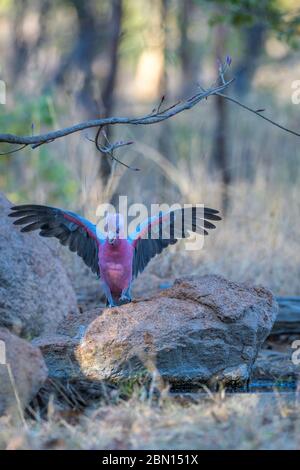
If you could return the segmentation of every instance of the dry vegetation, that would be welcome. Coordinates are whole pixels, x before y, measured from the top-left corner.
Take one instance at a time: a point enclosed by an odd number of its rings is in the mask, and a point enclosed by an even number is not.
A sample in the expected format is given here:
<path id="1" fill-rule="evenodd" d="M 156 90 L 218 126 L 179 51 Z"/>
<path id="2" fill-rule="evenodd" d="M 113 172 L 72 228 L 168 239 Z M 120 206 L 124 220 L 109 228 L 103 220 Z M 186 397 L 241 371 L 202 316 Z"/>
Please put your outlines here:
<path id="1" fill-rule="evenodd" d="M 143 392 L 139 390 L 134 392 L 132 397 L 127 401 L 115 399 L 115 404 L 95 405 L 82 414 L 72 411 L 64 412 L 56 410 L 50 401 L 47 420 L 27 421 L 27 426 L 16 425 L 7 417 L 0 418 L 0 448 L 6 449 L 158 449 L 298 449 L 300 445 L 299 434 L 300 429 L 299 404 L 296 396 L 271 394 L 234 395 L 226 396 L 224 392 L 217 395 L 205 394 L 200 398 L 167 397 L 156 403 L 143 397 Z"/>

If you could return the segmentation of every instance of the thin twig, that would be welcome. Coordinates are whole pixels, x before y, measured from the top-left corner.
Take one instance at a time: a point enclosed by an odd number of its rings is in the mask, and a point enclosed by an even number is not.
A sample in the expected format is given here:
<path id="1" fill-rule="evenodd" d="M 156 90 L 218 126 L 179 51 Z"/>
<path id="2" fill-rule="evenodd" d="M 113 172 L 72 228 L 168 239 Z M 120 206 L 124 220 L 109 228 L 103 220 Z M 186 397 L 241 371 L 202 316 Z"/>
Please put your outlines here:
<path id="1" fill-rule="evenodd" d="M 247 110 L 257 115 L 268 122 L 281 129 L 296 136 L 300 137 L 300 133 L 299 133 L 284 126 L 261 114 L 264 110 L 264 109 L 259 110 L 255 110 L 244 104 L 240 102 L 236 99 L 224 94 L 218 92 L 217 94 L 225 99 L 230 101 Z"/>
<path id="2" fill-rule="evenodd" d="M 164 94 L 161 98 L 160 102 L 157 108 L 157 113 L 160 113 L 161 108 L 165 100 L 165 96 Z"/>
<path id="3" fill-rule="evenodd" d="M 35 149 L 42 145 L 53 142 L 56 139 L 49 139 L 49 140 L 35 144 L 33 144 L 31 148 L 34 149 Z"/>
<path id="4" fill-rule="evenodd" d="M 95 140 L 89 138 L 87 139 L 95 143 L 97 150 L 104 155 L 109 155 L 111 159 L 127 168 L 128 169 L 134 171 L 140 171 L 140 169 L 139 168 L 135 168 L 128 165 L 114 156 L 114 153 L 115 149 L 133 144 L 135 142 L 131 141 L 127 141 L 127 142 L 120 141 L 113 144 L 110 143 L 105 132 L 104 133 L 103 128 L 104 126 L 99 126 L 99 128 L 96 134 Z M 101 146 L 99 142 L 99 138 L 101 133 L 102 132 L 108 144 L 107 146 Z"/>
<path id="5" fill-rule="evenodd" d="M 15 153 L 25 148 L 26 146 L 27 148 L 27 144 L 24 144 L 16 149 L 11 150 L 6 152 L 0 153 L 0 156 L 3 156 Z"/>

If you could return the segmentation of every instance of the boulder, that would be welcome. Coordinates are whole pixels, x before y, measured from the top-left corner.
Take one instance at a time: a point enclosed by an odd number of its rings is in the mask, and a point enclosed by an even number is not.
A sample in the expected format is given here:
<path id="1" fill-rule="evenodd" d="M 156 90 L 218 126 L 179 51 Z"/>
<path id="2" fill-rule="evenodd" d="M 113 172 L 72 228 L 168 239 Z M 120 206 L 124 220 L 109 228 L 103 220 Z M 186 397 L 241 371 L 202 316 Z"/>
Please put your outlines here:
<path id="1" fill-rule="evenodd" d="M 80 342 L 80 337 L 72 338 L 66 335 L 61 334 L 47 335 L 34 339 L 31 343 L 34 347 L 39 348 L 45 360 L 50 378 L 69 381 L 75 380 L 80 380 L 84 377 L 78 364 L 75 355 L 75 351 Z"/>
<path id="2" fill-rule="evenodd" d="M 253 370 L 252 379 L 255 381 L 269 381 L 275 385 L 288 385 L 289 382 L 292 385 L 296 384 L 300 376 L 300 364 L 295 364 L 292 359 L 292 357 L 294 350 L 287 352 L 268 350 L 261 350 L 259 353 L 254 365 Z"/>
<path id="3" fill-rule="evenodd" d="M 270 291 L 260 286 L 254 287 L 229 281 L 220 276 L 209 275 L 200 277 L 188 277 L 177 280 L 172 287 L 161 292 L 154 297 L 111 309 L 104 309 L 90 325 L 75 352 L 75 356 L 84 375 L 91 380 L 107 380 L 116 382 L 150 373 L 157 373 L 175 387 L 197 385 L 204 383 L 213 384 L 221 382 L 241 387 L 249 380 L 254 362 L 259 350 L 270 331 L 277 315 L 278 307 Z"/>
<path id="4" fill-rule="evenodd" d="M 59 408 L 63 404 L 66 406 L 78 407 L 93 405 L 95 401 L 104 398 L 106 401 L 116 387 L 108 381 L 105 382 L 101 381 L 91 380 L 83 373 L 77 360 L 75 353 L 84 332 L 84 326 L 80 325 L 78 332 L 75 337 L 71 337 L 64 334 L 49 335 L 33 339 L 32 344 L 39 348 L 45 360 L 48 371 L 48 375 L 49 379 L 43 388 L 42 399 L 48 401 L 49 397 L 53 395 L 54 403 L 56 399 Z"/>
<path id="5" fill-rule="evenodd" d="M 20 416 L 24 408 L 37 393 L 47 377 L 47 369 L 41 353 L 38 348 L 33 347 L 30 343 L 14 335 L 4 328 L 0 328 L 0 415 L 6 413 Z"/>
<path id="6" fill-rule="evenodd" d="M 284 334 L 293 335 L 298 335 L 300 332 L 300 297 L 276 297 L 279 307 L 279 312 L 271 333 L 273 335 L 280 335 Z"/>
<path id="7" fill-rule="evenodd" d="M 31 338 L 46 333 L 56 332 L 58 324 L 70 313 L 77 313 L 77 305 L 75 293 L 63 266 L 53 247 L 52 241 L 44 239 L 36 233 L 20 233 L 20 227 L 13 225 L 13 219 L 6 217 L 12 204 L 0 193 L 0 326 L 6 327 L 17 334 L 27 338 Z"/>

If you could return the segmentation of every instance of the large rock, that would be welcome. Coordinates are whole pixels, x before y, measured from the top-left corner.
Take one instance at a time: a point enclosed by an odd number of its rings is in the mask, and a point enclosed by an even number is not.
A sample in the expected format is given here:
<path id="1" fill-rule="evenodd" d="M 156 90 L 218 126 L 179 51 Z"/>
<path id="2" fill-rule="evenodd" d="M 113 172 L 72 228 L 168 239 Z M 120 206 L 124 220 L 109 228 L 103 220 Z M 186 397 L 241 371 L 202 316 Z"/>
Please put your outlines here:
<path id="1" fill-rule="evenodd" d="M 37 336 L 45 332 L 55 332 L 59 323 L 71 312 L 77 313 L 77 306 L 75 294 L 63 265 L 51 246 L 51 242 L 42 238 L 36 233 L 24 234 L 20 232 L 20 228 L 13 225 L 13 220 L 7 216 L 11 203 L 0 193 L 0 325 L 8 328 L 16 333 L 25 337 Z"/>
<path id="2" fill-rule="evenodd" d="M 279 312 L 271 333 L 273 335 L 289 334 L 290 335 L 299 335 L 300 331 L 300 297 L 277 297 L 277 301 L 279 306 Z"/>
<path id="3" fill-rule="evenodd" d="M 47 369 L 41 353 L 38 348 L 35 348 L 24 340 L 12 334 L 6 328 L 0 328 L 0 415 L 6 413 L 20 416 L 23 409 L 37 393 L 47 377 Z"/>
<path id="4" fill-rule="evenodd" d="M 263 350 L 259 352 L 253 368 L 252 380 L 260 382 L 268 381 L 275 385 L 288 386 L 288 384 L 295 385 L 300 376 L 300 364 L 295 364 L 292 359 L 292 356 L 295 350 L 290 350 L 289 352 L 285 352 L 269 350 Z"/>
<path id="5" fill-rule="evenodd" d="M 108 380 L 116 382 L 143 374 L 148 370 L 152 373 L 158 372 L 160 376 L 175 386 L 222 382 L 238 385 L 243 385 L 249 379 L 254 361 L 262 344 L 269 333 L 276 318 L 278 307 L 271 293 L 262 287 L 252 287 L 231 282 L 219 276 L 210 275 L 196 278 L 185 278 L 177 280 L 173 287 L 162 292 L 155 297 L 110 309 L 105 309 L 101 315 L 92 322 L 76 351 L 76 357 L 83 373 L 91 380 Z"/>
<path id="6" fill-rule="evenodd" d="M 36 338 L 31 343 L 34 347 L 39 348 L 45 360 L 49 373 L 49 377 L 61 380 L 71 381 L 84 379 L 84 376 L 76 359 L 75 354 L 76 349 L 80 342 L 81 337 L 77 336 L 73 338 L 62 334 L 56 335 L 48 335 Z"/>

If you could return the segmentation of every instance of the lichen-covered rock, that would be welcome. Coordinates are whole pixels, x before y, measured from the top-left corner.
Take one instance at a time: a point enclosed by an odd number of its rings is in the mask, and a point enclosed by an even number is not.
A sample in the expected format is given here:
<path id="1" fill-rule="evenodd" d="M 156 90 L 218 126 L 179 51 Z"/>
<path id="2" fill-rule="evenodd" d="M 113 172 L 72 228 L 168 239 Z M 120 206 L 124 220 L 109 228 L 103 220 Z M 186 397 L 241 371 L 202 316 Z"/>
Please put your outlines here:
<path id="1" fill-rule="evenodd" d="M 0 193 L 0 326 L 6 327 L 17 334 L 26 337 L 32 337 L 47 333 L 55 332 L 59 323 L 71 312 L 77 313 L 77 304 L 75 294 L 61 261 L 54 251 L 49 240 L 44 239 L 36 233 L 21 233 L 19 227 L 13 225 L 13 220 L 7 216 L 11 205 L 4 195 Z"/>
<path id="2" fill-rule="evenodd" d="M 111 309 L 105 309 L 102 314 L 92 322 L 76 351 L 76 357 L 84 374 L 90 379 L 118 381 L 143 374 L 146 370 L 159 373 L 162 377 L 175 386 L 177 385 L 222 382 L 239 386 L 244 384 L 249 379 L 254 361 L 262 344 L 269 333 L 276 318 L 278 307 L 271 293 L 263 287 L 254 287 L 229 281 L 219 276 L 210 275 L 201 277 L 190 277 L 177 280 L 172 288 L 167 289 L 154 297 Z"/>
<path id="3" fill-rule="evenodd" d="M 19 417 L 23 409 L 37 393 L 47 377 L 47 369 L 41 353 L 39 349 L 34 347 L 26 341 L 12 334 L 6 328 L 0 328 L 0 415 L 5 413 Z"/>

